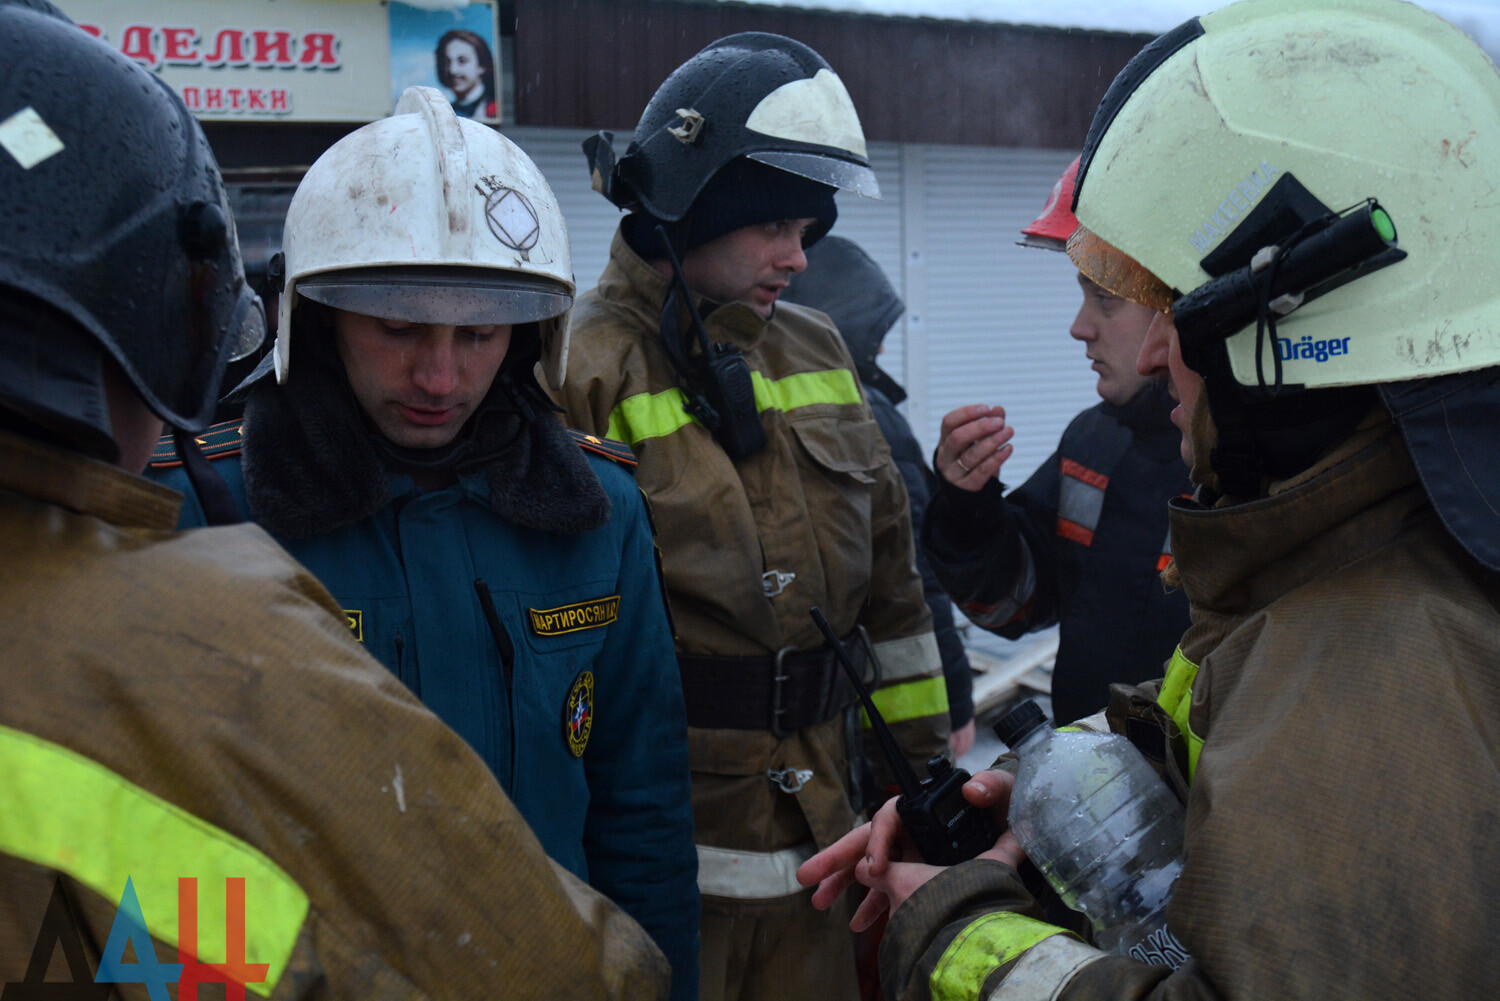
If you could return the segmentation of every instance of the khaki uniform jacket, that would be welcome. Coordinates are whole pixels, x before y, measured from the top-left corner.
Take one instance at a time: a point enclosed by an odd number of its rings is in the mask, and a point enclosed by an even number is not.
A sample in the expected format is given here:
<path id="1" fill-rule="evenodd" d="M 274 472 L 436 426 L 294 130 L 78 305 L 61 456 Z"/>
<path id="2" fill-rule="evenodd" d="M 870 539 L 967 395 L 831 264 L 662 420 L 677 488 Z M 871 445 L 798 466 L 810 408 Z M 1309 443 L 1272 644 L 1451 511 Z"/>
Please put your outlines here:
<path id="1" fill-rule="evenodd" d="M 177 961 L 179 877 L 197 877 L 199 961 L 226 962 L 225 879 L 244 878 L 244 961 L 268 966 L 250 993 L 275 998 L 664 998 L 666 963 L 642 931 L 613 905 L 549 861 L 482 761 L 352 640 L 337 605 L 313 577 L 254 526 L 175 532 L 181 495 L 110 466 L 0 432 L 0 658 L 4 682 L 0 724 L 0 983 L 42 979 L 26 972 L 56 885 L 73 905 L 89 969 L 69 976 L 63 948 L 51 949 L 53 979 L 92 979 L 129 879 L 162 962 Z M 146 998 L 143 985 L 120 984 L 119 997 Z"/>
<path id="2" fill-rule="evenodd" d="M 822 314 L 782 303 L 769 323 L 744 304 L 700 305 L 710 340 L 740 346 L 753 373 L 767 447 L 744 461 L 732 462 L 705 428 L 682 410 L 684 398 L 657 331 L 668 280 L 632 251 L 617 231 L 600 285 L 579 298 L 572 315 L 568 374 L 561 396 L 571 425 L 628 442 L 639 457 L 637 480 L 653 507 L 679 654 L 767 658 L 783 648 L 816 649 L 824 644 L 807 611 L 817 604 L 840 636 L 866 626 L 884 674 L 877 701 L 913 761 L 946 748 L 947 704 L 940 659 L 916 568 L 905 487 L 859 388 L 847 350 Z M 701 889 L 709 895 L 777 897 L 801 890 L 793 878 L 795 855 L 832 842 L 848 830 L 854 819 L 845 791 L 847 767 L 842 722 L 835 719 L 780 739 L 768 731 L 689 728 Z M 813 771 L 793 803 L 765 775 L 786 768 Z M 794 574 L 779 595 L 766 595 L 765 574 Z M 759 867 L 771 878 L 752 893 L 741 874 Z"/>
<path id="3" fill-rule="evenodd" d="M 1098 952 L 1039 923 L 994 909 L 1022 910 L 1030 903 L 1011 870 L 993 862 L 956 867 L 918 892 L 892 918 L 884 960 L 890 997 L 926 997 L 935 984 L 973 986 L 950 996 L 1104 998 L 1354 999 L 1490 997 L 1500 975 L 1500 680 L 1500 585 L 1448 537 L 1417 481 L 1409 455 L 1395 430 L 1385 422 L 1360 433 L 1327 462 L 1264 500 L 1216 509 L 1175 505 L 1171 537 L 1194 617 L 1156 705 L 1173 712 L 1169 774 L 1189 779 L 1185 866 L 1168 907 L 1168 926 L 1192 957 L 1175 973 Z M 995 961 L 960 969 L 977 954 L 956 940 L 989 939 Z"/>

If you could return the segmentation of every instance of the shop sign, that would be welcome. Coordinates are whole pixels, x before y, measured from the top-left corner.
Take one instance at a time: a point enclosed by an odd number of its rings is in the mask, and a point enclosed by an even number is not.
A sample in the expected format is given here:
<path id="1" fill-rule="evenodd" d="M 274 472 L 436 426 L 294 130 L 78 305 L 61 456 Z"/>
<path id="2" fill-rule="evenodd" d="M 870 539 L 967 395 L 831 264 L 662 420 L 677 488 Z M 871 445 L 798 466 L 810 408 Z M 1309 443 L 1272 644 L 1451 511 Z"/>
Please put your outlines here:
<path id="1" fill-rule="evenodd" d="M 488 82 L 492 97 L 498 69 L 492 55 L 486 72 L 466 69 L 460 61 L 484 45 L 448 45 L 454 60 L 451 71 L 444 63 L 439 40 L 457 34 L 494 42 L 494 3 L 463 4 L 460 0 L 421 0 L 418 6 L 369 0 L 219 0 L 60 0 L 59 6 L 84 29 L 156 73 L 179 93 L 189 110 L 203 120 L 370 121 L 390 114 L 398 68 L 391 53 L 425 47 L 428 63 L 423 83 L 468 83 L 471 76 Z M 481 101 L 474 116 L 497 120 L 498 101 Z M 445 91 L 458 107 L 459 94 L 450 86 Z M 431 38 L 410 36 L 413 29 L 433 34 Z M 403 64 L 400 74 L 413 72 Z"/>

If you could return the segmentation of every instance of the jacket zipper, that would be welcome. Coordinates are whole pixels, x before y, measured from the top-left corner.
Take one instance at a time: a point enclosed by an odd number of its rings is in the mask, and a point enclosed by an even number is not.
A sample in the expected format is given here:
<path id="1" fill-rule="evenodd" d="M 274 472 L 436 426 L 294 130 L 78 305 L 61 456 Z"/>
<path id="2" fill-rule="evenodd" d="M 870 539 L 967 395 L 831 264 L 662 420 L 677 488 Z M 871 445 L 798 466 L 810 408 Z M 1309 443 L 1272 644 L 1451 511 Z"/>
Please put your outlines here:
<path id="1" fill-rule="evenodd" d="M 394 636 L 394 641 L 396 656 L 396 671 L 398 678 L 406 682 L 402 676 L 404 672 L 404 655 L 405 643 L 401 634 L 397 632 Z M 412 693 L 419 698 L 421 694 L 419 669 L 414 662 L 408 686 Z"/>
<path id="2" fill-rule="evenodd" d="M 483 578 L 475 580 L 474 585 L 487 623 L 497 648 L 501 661 L 505 686 L 509 724 L 510 769 L 510 779 L 506 786 L 506 792 L 514 798 L 516 794 L 517 752 L 516 717 L 514 705 L 513 686 L 515 651 L 513 643 L 498 615 L 491 593 Z"/>

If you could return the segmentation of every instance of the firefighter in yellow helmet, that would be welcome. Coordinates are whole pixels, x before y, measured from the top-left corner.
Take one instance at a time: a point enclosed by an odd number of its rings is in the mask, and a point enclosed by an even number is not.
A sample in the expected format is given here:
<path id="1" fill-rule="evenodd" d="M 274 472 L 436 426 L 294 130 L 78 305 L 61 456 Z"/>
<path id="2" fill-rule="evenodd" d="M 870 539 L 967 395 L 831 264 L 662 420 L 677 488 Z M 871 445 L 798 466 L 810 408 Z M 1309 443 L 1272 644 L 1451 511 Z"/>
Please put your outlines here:
<path id="1" fill-rule="evenodd" d="M 890 998 L 1466 998 L 1487 997 L 1500 974 L 1496 915 L 1500 846 L 1494 836 L 1500 648 L 1500 480 L 1491 461 L 1500 397 L 1500 79 L 1477 45 L 1434 15 L 1395 0 L 1258 0 L 1196 18 L 1151 44 L 1117 78 L 1094 120 L 1080 171 L 1071 255 L 1100 284 L 1163 311 L 1141 353 L 1141 369 L 1168 372 L 1181 405 L 1174 414 L 1198 490 L 1171 510 L 1177 573 L 1194 615 L 1161 685 L 1116 691 L 1109 722 L 1157 759 L 1187 808 L 1184 866 L 1167 908 L 1167 926 L 1186 954 L 1163 966 L 1105 953 L 1037 917 L 1008 841 L 983 858 L 944 870 L 891 858 L 888 822 L 869 840 L 857 836 L 803 871 L 829 894 L 854 875 L 897 904 L 884 942 L 883 979 Z M 1003 804 L 1008 782 L 992 771 L 976 782 L 973 800 Z"/>

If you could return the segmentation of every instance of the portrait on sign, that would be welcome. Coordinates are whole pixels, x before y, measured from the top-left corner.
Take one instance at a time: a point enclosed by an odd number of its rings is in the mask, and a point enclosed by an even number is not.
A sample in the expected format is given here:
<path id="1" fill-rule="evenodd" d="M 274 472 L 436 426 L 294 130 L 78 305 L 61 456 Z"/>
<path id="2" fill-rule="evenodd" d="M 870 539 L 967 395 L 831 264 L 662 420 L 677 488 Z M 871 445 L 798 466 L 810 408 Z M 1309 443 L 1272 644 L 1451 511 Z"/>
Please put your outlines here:
<path id="1" fill-rule="evenodd" d="M 473 2 L 458 10 L 427 10 L 394 0 L 389 4 L 391 87 L 393 105 L 406 88 L 418 85 L 436 87 L 448 96 L 457 115 L 491 123 L 500 122 L 500 93 L 497 55 L 499 35 L 496 29 L 496 5 L 492 2 Z"/>

